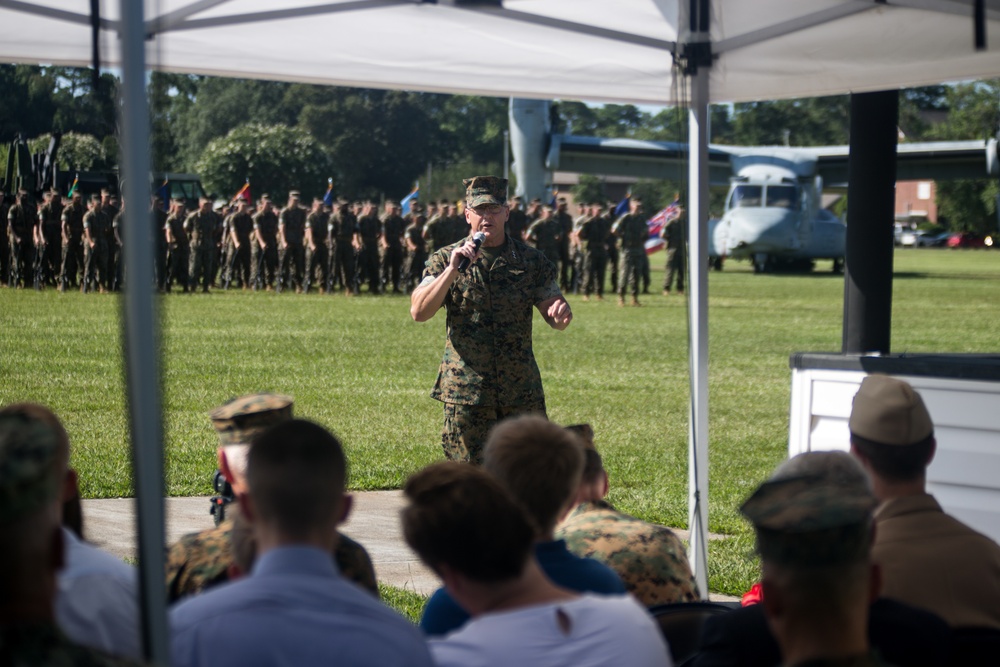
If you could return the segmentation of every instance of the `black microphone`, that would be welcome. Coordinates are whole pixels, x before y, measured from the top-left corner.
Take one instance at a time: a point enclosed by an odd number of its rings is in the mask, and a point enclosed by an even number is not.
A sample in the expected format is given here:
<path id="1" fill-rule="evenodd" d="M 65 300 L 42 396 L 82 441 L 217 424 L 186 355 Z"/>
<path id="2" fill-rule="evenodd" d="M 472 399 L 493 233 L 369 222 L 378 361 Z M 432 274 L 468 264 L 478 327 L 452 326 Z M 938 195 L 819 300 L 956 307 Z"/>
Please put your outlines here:
<path id="1" fill-rule="evenodd" d="M 487 236 L 482 232 L 476 232 L 472 238 L 474 249 L 477 253 Z M 458 266 L 458 271 L 463 274 L 468 268 L 471 262 L 470 258 L 463 256 Z"/>

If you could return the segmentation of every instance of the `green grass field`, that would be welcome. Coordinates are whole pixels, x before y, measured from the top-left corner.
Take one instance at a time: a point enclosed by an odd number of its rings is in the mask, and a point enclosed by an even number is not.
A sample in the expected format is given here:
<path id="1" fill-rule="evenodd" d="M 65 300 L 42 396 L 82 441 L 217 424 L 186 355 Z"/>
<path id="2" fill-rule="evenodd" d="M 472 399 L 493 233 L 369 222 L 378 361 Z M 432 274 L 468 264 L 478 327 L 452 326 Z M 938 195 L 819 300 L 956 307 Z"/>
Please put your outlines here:
<path id="1" fill-rule="evenodd" d="M 230 397 L 257 390 L 281 391 L 296 397 L 295 413 L 325 424 L 342 438 L 351 464 L 351 486 L 358 489 L 398 488 L 409 474 L 440 457 L 441 404 L 429 398 L 444 342 L 444 317 L 419 325 L 409 318 L 407 297 L 356 297 L 233 292 L 161 298 L 167 487 L 171 495 L 209 494 L 216 442 L 206 412 Z M 654 271 L 653 295 L 644 298 L 644 308 L 618 308 L 612 299 L 587 303 L 570 296 L 576 319 L 566 332 L 551 331 L 536 317 L 535 348 L 545 385 L 550 418 L 561 423 L 591 422 L 612 478 L 612 500 L 620 509 L 651 521 L 684 527 L 687 519 L 687 312 L 684 298 L 659 296 L 662 272 Z M 710 588 L 718 592 L 742 593 L 756 577 L 750 532 L 735 510 L 740 503 L 786 454 L 790 382 L 789 355 L 798 351 L 839 351 L 842 325 L 843 278 L 831 274 L 829 261 L 807 275 L 752 275 L 748 264 L 730 262 L 724 272 L 710 274 L 710 530 L 731 536 L 710 545 Z M 86 497 L 131 496 L 118 301 L 113 295 L 0 290 L 0 404 L 27 399 L 48 404 L 64 419 L 73 441 L 73 457 Z M 983 352 L 998 350 L 1000 251 L 909 249 L 896 252 L 892 344 L 894 352 Z"/>

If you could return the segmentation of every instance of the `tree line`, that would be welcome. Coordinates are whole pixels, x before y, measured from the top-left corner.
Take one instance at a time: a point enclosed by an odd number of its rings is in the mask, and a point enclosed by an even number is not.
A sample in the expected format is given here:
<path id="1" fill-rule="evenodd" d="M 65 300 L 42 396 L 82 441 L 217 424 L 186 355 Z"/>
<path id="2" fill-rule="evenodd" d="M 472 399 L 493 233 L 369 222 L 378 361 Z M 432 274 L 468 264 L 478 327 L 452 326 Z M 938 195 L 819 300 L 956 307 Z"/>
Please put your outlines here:
<path id="1" fill-rule="evenodd" d="M 249 176 L 255 195 L 264 187 L 276 193 L 299 187 L 306 196 L 323 194 L 331 177 L 336 195 L 354 199 L 405 196 L 419 178 L 423 199 L 461 196 L 461 178 L 471 173 L 502 172 L 504 130 L 508 127 L 508 99 L 338 87 L 153 72 L 149 78 L 153 170 L 198 173 L 207 189 L 225 198 L 240 188 Z M 90 69 L 0 64 L 0 141 L 5 146 L 18 132 L 42 144 L 50 131 L 64 132 L 60 163 L 68 169 L 107 169 L 117 161 L 115 76 L 105 72 L 95 83 Z M 810 146 L 844 144 L 849 140 L 849 96 L 716 105 L 710 109 L 713 144 Z M 904 141 L 982 139 L 996 136 L 1000 111 L 1000 79 L 935 86 L 900 91 L 900 131 Z M 580 135 L 671 141 L 687 140 L 686 113 L 673 107 L 654 112 L 629 105 L 592 106 L 577 101 L 556 101 L 555 131 Z M 939 182 L 938 213 L 954 230 L 996 230 L 997 180 Z M 640 182 L 635 188 L 653 204 L 664 205 L 685 189 L 681 173 L 676 182 Z M 576 194 L 585 199 L 600 197 L 602 185 L 596 177 L 583 177 Z M 0 147 L 0 164 L 5 163 L 5 148 Z"/>

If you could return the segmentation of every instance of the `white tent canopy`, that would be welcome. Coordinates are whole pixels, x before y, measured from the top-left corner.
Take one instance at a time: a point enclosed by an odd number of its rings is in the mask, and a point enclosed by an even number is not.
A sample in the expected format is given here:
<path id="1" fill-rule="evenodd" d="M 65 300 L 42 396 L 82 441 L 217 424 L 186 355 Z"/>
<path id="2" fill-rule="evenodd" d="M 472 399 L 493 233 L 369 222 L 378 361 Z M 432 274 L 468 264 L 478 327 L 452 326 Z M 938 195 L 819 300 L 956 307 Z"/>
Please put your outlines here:
<path id="1" fill-rule="evenodd" d="M 675 104 L 671 56 L 678 39 L 686 42 L 686 0 L 505 0 L 502 9 L 483 2 L 466 8 L 408 0 L 146 0 L 146 23 L 148 64 L 161 70 L 342 85 L 491 95 Z M 987 33 L 994 38 L 988 51 L 973 50 L 973 0 L 901 0 L 884 4 L 870 0 L 710 0 L 710 36 L 717 61 L 710 74 L 709 91 L 711 102 L 813 96 L 931 84 L 943 81 L 995 76 L 1000 68 L 1000 2 L 987 0 Z M 90 0 L 0 0 L 0 23 L 4 28 L 0 61 L 81 65 L 91 64 Z M 105 66 L 122 66 L 119 7 L 103 0 L 99 43 Z"/>
<path id="2" fill-rule="evenodd" d="M 129 195 L 141 201 L 148 179 L 148 119 L 142 79 L 146 66 L 167 71 L 342 85 L 550 99 L 555 98 L 654 104 L 688 103 L 690 127 L 691 378 L 690 496 L 693 564 L 704 593 L 707 476 L 707 104 L 883 90 L 1000 75 L 1000 0 L 503 0 L 282 0 L 121 0 L 113 6 L 104 0 L 98 36 L 102 66 L 122 69 L 122 167 L 127 182 L 141 184 Z M 161 436 L 150 262 L 133 262 L 125 299 L 130 406 L 140 518 L 140 553 L 150 655 L 166 663 L 162 581 L 162 462 L 157 461 Z M 0 0 L 0 61 L 88 66 L 91 62 L 90 0 Z M 126 257 L 150 256 L 150 225 L 137 224 L 126 240 Z"/>

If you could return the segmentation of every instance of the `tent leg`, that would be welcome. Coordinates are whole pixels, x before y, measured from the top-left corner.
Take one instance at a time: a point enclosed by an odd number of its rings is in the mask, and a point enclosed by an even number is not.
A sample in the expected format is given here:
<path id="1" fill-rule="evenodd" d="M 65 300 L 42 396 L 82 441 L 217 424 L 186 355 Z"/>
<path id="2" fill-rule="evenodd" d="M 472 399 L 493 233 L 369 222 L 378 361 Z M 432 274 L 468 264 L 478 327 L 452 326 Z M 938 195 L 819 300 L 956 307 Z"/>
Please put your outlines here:
<path id="1" fill-rule="evenodd" d="M 150 174 L 148 97 L 146 92 L 144 2 L 121 0 L 122 96 L 121 127 L 121 158 L 127 229 L 124 253 L 128 274 L 122 318 L 126 359 L 127 389 L 137 503 L 137 531 L 144 654 L 150 664 L 170 665 L 166 613 L 166 595 L 164 579 L 164 508 L 162 427 L 155 304 L 153 292 L 153 245 L 150 203 Z"/>
<path id="2" fill-rule="evenodd" d="M 708 93 L 709 69 L 701 68 L 690 79 L 691 98 L 689 112 L 689 180 L 688 231 L 690 262 L 689 296 L 692 304 L 689 310 L 689 356 L 691 388 L 689 430 L 689 499 L 690 561 L 701 596 L 708 599 L 707 547 L 708 489 L 708 214 L 709 191 L 708 144 Z"/>
<path id="3" fill-rule="evenodd" d="M 893 230 L 898 110 L 898 90 L 851 94 L 851 111 L 850 154 L 848 166 L 848 225 L 846 235 L 846 260 L 842 347 L 844 353 L 890 352 L 893 261 Z"/>

